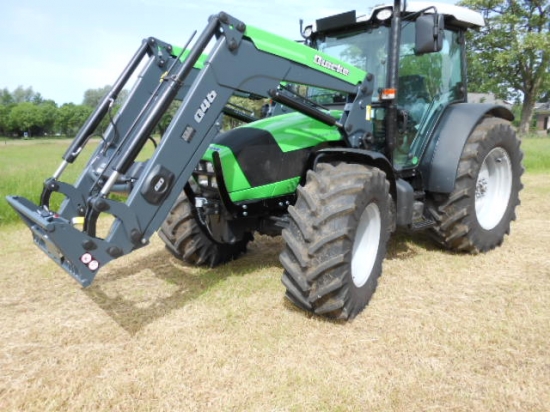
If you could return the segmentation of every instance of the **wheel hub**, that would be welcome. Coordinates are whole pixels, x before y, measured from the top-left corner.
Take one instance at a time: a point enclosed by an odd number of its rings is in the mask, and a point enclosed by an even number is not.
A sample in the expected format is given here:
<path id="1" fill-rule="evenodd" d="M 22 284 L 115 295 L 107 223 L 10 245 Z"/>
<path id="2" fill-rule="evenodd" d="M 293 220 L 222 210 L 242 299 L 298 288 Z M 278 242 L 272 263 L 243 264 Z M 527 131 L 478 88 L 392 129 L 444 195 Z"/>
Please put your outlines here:
<path id="1" fill-rule="evenodd" d="M 481 199 L 486 194 L 488 185 L 487 181 L 484 177 L 480 177 L 477 182 L 476 187 L 476 191 L 475 195 L 476 199 Z"/>
<path id="2" fill-rule="evenodd" d="M 481 166 L 476 183 L 475 196 L 475 207 L 477 220 L 482 228 L 486 230 L 490 230 L 496 227 L 502 219 L 507 209 L 512 189 L 512 169 L 510 159 L 506 150 L 500 147 L 496 147 L 489 152 L 485 158 Z"/>

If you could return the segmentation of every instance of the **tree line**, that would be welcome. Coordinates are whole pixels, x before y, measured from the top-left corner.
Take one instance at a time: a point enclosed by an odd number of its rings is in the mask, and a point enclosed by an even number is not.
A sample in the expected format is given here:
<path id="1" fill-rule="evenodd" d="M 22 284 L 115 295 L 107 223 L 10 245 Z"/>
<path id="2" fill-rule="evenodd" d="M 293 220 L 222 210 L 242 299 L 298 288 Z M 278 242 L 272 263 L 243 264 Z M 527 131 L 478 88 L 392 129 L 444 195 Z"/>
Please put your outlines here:
<path id="1" fill-rule="evenodd" d="M 74 136 L 82 126 L 99 103 L 112 87 L 108 85 L 101 88 L 85 90 L 82 104 L 68 103 L 58 106 L 55 101 L 43 98 L 39 92 L 35 92 L 32 87 L 26 87 L 20 86 L 11 92 L 6 88 L 0 90 L 0 136 L 6 136 L 14 138 L 54 136 Z M 234 97 L 230 101 L 239 107 L 241 111 L 256 116 L 260 116 L 262 102 L 244 98 Z M 175 101 L 166 112 L 159 122 L 155 132 L 163 135 L 179 107 L 180 102 Z M 128 90 L 122 90 L 112 108 L 112 118 L 117 112 L 128 95 Z M 109 125 L 110 119 L 106 116 L 96 130 L 96 135 L 102 135 Z M 242 123 L 227 117 L 224 120 L 224 128 L 232 128 Z"/>
<path id="2" fill-rule="evenodd" d="M 0 135 L 12 137 L 72 136 L 74 136 L 104 96 L 110 91 L 110 86 L 96 89 L 89 89 L 84 94 L 82 104 L 66 103 L 60 106 L 53 100 L 44 98 L 39 92 L 34 91 L 32 87 L 20 86 L 11 91 L 6 88 L 0 90 Z M 102 133 L 109 124 L 106 118 L 98 128 L 98 133 Z M 123 91 L 117 99 L 121 102 L 126 98 L 127 92 Z M 120 107 L 120 103 L 113 108 L 115 112 Z"/>

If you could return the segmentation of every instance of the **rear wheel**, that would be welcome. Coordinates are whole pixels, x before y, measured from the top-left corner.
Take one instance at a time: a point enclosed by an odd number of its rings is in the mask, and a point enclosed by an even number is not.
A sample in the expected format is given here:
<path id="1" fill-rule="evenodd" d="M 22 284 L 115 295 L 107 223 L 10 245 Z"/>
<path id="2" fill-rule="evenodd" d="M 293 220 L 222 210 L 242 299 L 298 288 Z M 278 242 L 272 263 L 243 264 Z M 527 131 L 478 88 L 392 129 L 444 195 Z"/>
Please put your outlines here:
<path id="1" fill-rule="evenodd" d="M 159 231 L 159 236 L 165 244 L 167 249 L 176 257 L 192 265 L 204 265 L 212 267 L 232 261 L 246 252 L 248 242 L 252 239 L 252 235 L 246 231 L 242 239 L 230 244 L 217 242 L 208 233 L 208 229 L 198 218 L 198 213 L 185 194 L 182 192 Z"/>
<path id="2" fill-rule="evenodd" d="M 432 213 L 436 218 L 437 224 L 432 233 L 437 241 L 447 249 L 470 252 L 485 252 L 502 244 L 505 235 L 510 233 L 510 222 L 516 219 L 515 210 L 519 202 L 519 192 L 522 188 L 521 177 L 523 170 L 521 162 L 523 157 L 520 147 L 520 142 L 510 124 L 502 119 L 492 118 L 485 118 L 474 130 L 467 141 L 460 159 L 454 191 L 448 195 L 432 195 L 433 203 Z"/>
<path id="3" fill-rule="evenodd" d="M 283 232 L 285 247 L 280 256 L 280 260 L 285 270 L 282 279 L 288 299 L 301 308 L 326 317 L 341 319 L 352 319 L 364 309 L 374 293 L 381 270 L 391 226 L 392 199 L 389 193 L 389 184 L 383 172 L 378 169 L 355 164 L 340 164 L 335 166 L 328 164 L 319 164 L 314 171 L 308 171 L 306 185 L 298 188 L 298 196 L 295 206 L 289 208 L 290 224 Z"/>

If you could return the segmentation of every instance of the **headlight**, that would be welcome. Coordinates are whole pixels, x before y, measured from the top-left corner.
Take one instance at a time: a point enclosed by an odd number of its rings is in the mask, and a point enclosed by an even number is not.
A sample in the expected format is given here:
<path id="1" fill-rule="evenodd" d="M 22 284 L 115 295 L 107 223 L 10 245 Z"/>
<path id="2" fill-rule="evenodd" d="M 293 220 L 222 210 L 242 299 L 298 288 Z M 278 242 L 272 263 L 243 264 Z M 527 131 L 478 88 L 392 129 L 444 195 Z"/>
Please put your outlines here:
<path id="1" fill-rule="evenodd" d="M 199 175 L 197 179 L 198 184 L 202 187 L 208 187 L 215 188 L 219 187 L 217 185 L 216 178 L 212 176 Z"/>
<path id="2" fill-rule="evenodd" d="M 214 165 L 210 162 L 201 160 L 195 169 L 194 174 L 195 179 L 199 185 L 199 186 L 209 188 L 218 188 L 215 176 Z"/>

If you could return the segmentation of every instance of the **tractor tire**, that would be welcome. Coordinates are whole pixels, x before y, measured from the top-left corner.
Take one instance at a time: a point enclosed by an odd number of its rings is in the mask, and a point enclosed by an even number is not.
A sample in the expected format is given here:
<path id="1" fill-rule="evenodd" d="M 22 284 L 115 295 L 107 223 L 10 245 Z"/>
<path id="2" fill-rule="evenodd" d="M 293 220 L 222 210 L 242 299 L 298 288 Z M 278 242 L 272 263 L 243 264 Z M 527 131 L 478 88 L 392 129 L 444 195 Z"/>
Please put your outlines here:
<path id="1" fill-rule="evenodd" d="M 454 190 L 449 195 L 435 194 L 431 195 L 431 212 L 437 223 L 430 231 L 437 242 L 449 250 L 476 253 L 489 251 L 502 244 L 505 235 L 510 233 L 510 223 L 516 219 L 515 208 L 520 204 L 519 193 L 522 188 L 521 177 L 524 170 L 522 164 L 523 155 L 520 149 L 520 142 L 515 132 L 507 121 L 497 118 L 487 117 L 478 124 L 466 141 L 458 167 Z"/>
<path id="2" fill-rule="evenodd" d="M 190 202 L 186 195 L 182 192 L 159 230 L 158 234 L 170 252 L 179 259 L 191 265 L 214 267 L 234 260 L 246 252 L 248 242 L 253 239 L 251 233 L 246 233 L 244 237 L 233 244 L 221 243 L 213 240 L 202 223 L 197 219 L 197 212 Z"/>
<path id="3" fill-rule="evenodd" d="M 386 252 L 386 248 L 391 229 L 393 202 L 389 192 L 389 183 L 381 170 L 360 165 L 340 163 L 335 166 L 330 164 L 318 164 L 315 170 L 308 171 L 305 185 L 298 188 L 296 205 L 289 207 L 290 225 L 282 231 L 285 246 L 279 258 L 284 268 L 282 282 L 286 288 L 286 297 L 298 307 L 325 317 L 344 320 L 352 319 L 363 310 L 375 292 Z"/>

